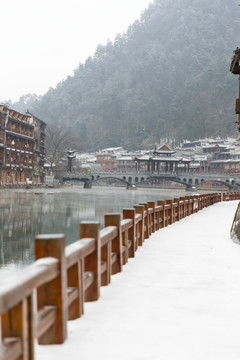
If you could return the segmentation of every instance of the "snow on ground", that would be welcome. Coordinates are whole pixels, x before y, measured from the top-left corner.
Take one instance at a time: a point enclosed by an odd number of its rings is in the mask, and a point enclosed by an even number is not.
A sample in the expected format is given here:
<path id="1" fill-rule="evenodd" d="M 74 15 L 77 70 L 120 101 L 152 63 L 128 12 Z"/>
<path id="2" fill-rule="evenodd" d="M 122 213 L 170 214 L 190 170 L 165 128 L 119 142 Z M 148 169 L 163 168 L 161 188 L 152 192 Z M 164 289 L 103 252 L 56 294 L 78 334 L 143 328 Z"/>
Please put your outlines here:
<path id="1" fill-rule="evenodd" d="M 36 346 L 36 360 L 46 360 L 53 359 L 64 360 L 68 359 L 75 360 L 174 360 L 178 359 L 191 360 L 238 360 L 240 351 L 240 246 L 230 239 L 230 229 L 238 201 L 218 203 L 153 234 L 136 253 L 135 259 L 130 259 L 122 273 L 112 276 L 112 283 L 107 287 L 102 287 L 99 301 L 85 304 L 85 313 L 82 318 L 68 323 L 68 338 L 64 345 Z"/>

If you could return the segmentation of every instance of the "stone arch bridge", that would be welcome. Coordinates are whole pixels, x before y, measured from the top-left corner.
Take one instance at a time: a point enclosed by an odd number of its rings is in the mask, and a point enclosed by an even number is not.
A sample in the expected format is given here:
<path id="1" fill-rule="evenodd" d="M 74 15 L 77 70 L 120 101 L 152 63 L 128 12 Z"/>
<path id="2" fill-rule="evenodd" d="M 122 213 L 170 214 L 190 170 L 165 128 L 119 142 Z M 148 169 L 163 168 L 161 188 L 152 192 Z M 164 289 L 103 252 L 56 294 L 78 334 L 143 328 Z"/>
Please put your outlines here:
<path id="1" fill-rule="evenodd" d="M 196 189 L 198 185 L 210 182 L 215 183 L 219 183 L 225 185 L 230 190 L 240 187 L 240 178 L 236 175 L 226 174 L 197 174 L 185 173 L 179 174 L 161 173 L 161 174 L 146 172 L 92 172 L 94 171 L 85 174 L 77 173 L 66 173 L 62 178 L 62 182 L 83 182 L 85 188 L 91 188 L 92 184 L 97 181 L 101 179 L 115 179 L 120 181 L 126 184 L 127 188 L 136 188 L 138 184 L 151 184 L 159 180 L 163 180 L 175 182 L 181 184 L 185 185 L 187 190 Z"/>

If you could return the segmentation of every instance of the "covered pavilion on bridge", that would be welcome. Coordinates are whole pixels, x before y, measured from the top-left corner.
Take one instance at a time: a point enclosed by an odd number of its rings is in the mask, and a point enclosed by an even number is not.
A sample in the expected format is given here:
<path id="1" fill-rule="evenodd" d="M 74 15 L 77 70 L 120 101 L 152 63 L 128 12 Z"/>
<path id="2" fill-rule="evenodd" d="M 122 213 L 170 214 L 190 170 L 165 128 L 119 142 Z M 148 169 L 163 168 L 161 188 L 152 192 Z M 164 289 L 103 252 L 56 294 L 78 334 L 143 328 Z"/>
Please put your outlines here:
<path id="1" fill-rule="evenodd" d="M 167 145 L 164 145 L 159 148 L 154 149 L 152 153 L 153 154 L 145 155 L 135 158 L 136 166 L 136 171 L 146 171 L 154 173 L 166 173 L 177 174 L 178 170 L 179 164 L 184 165 L 184 172 L 189 171 L 190 161 L 191 160 L 180 157 L 173 156 L 176 152 L 170 149 Z"/>

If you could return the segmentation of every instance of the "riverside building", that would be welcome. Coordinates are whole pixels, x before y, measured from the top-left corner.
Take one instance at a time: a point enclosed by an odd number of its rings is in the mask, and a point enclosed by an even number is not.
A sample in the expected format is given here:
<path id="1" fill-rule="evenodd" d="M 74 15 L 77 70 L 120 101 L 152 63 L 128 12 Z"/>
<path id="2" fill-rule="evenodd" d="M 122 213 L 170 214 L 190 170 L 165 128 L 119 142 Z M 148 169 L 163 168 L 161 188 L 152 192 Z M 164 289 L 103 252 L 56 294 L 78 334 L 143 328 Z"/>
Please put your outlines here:
<path id="1" fill-rule="evenodd" d="M 45 152 L 45 132 L 46 124 L 41 120 L 29 113 L 23 114 L 9 108 L 4 105 L 0 105 L 0 184 L 25 184 L 32 183 L 37 184 L 43 182 L 43 168 Z"/>

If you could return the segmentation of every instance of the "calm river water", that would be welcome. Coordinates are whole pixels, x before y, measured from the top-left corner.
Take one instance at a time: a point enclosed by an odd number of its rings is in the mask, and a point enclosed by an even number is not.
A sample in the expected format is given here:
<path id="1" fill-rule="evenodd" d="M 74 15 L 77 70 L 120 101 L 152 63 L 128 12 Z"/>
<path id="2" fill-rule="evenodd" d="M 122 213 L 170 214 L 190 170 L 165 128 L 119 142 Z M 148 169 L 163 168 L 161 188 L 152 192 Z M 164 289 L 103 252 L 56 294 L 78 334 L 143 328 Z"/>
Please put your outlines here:
<path id="1" fill-rule="evenodd" d="M 144 189 L 140 188 L 136 190 L 128 190 L 121 188 L 96 187 L 91 189 L 85 189 L 79 186 L 71 186 L 58 189 L 0 190 L 0 276 L 4 276 L 5 273 L 14 272 L 20 267 L 24 266 L 30 263 L 34 260 L 34 239 L 37 234 L 64 233 L 68 244 L 78 239 L 78 223 L 85 220 L 98 221 L 103 225 L 105 213 L 122 212 L 122 209 L 132 207 L 133 205 L 149 201 L 154 201 L 174 198 L 175 197 L 185 196 L 185 191 L 181 190 Z"/>

